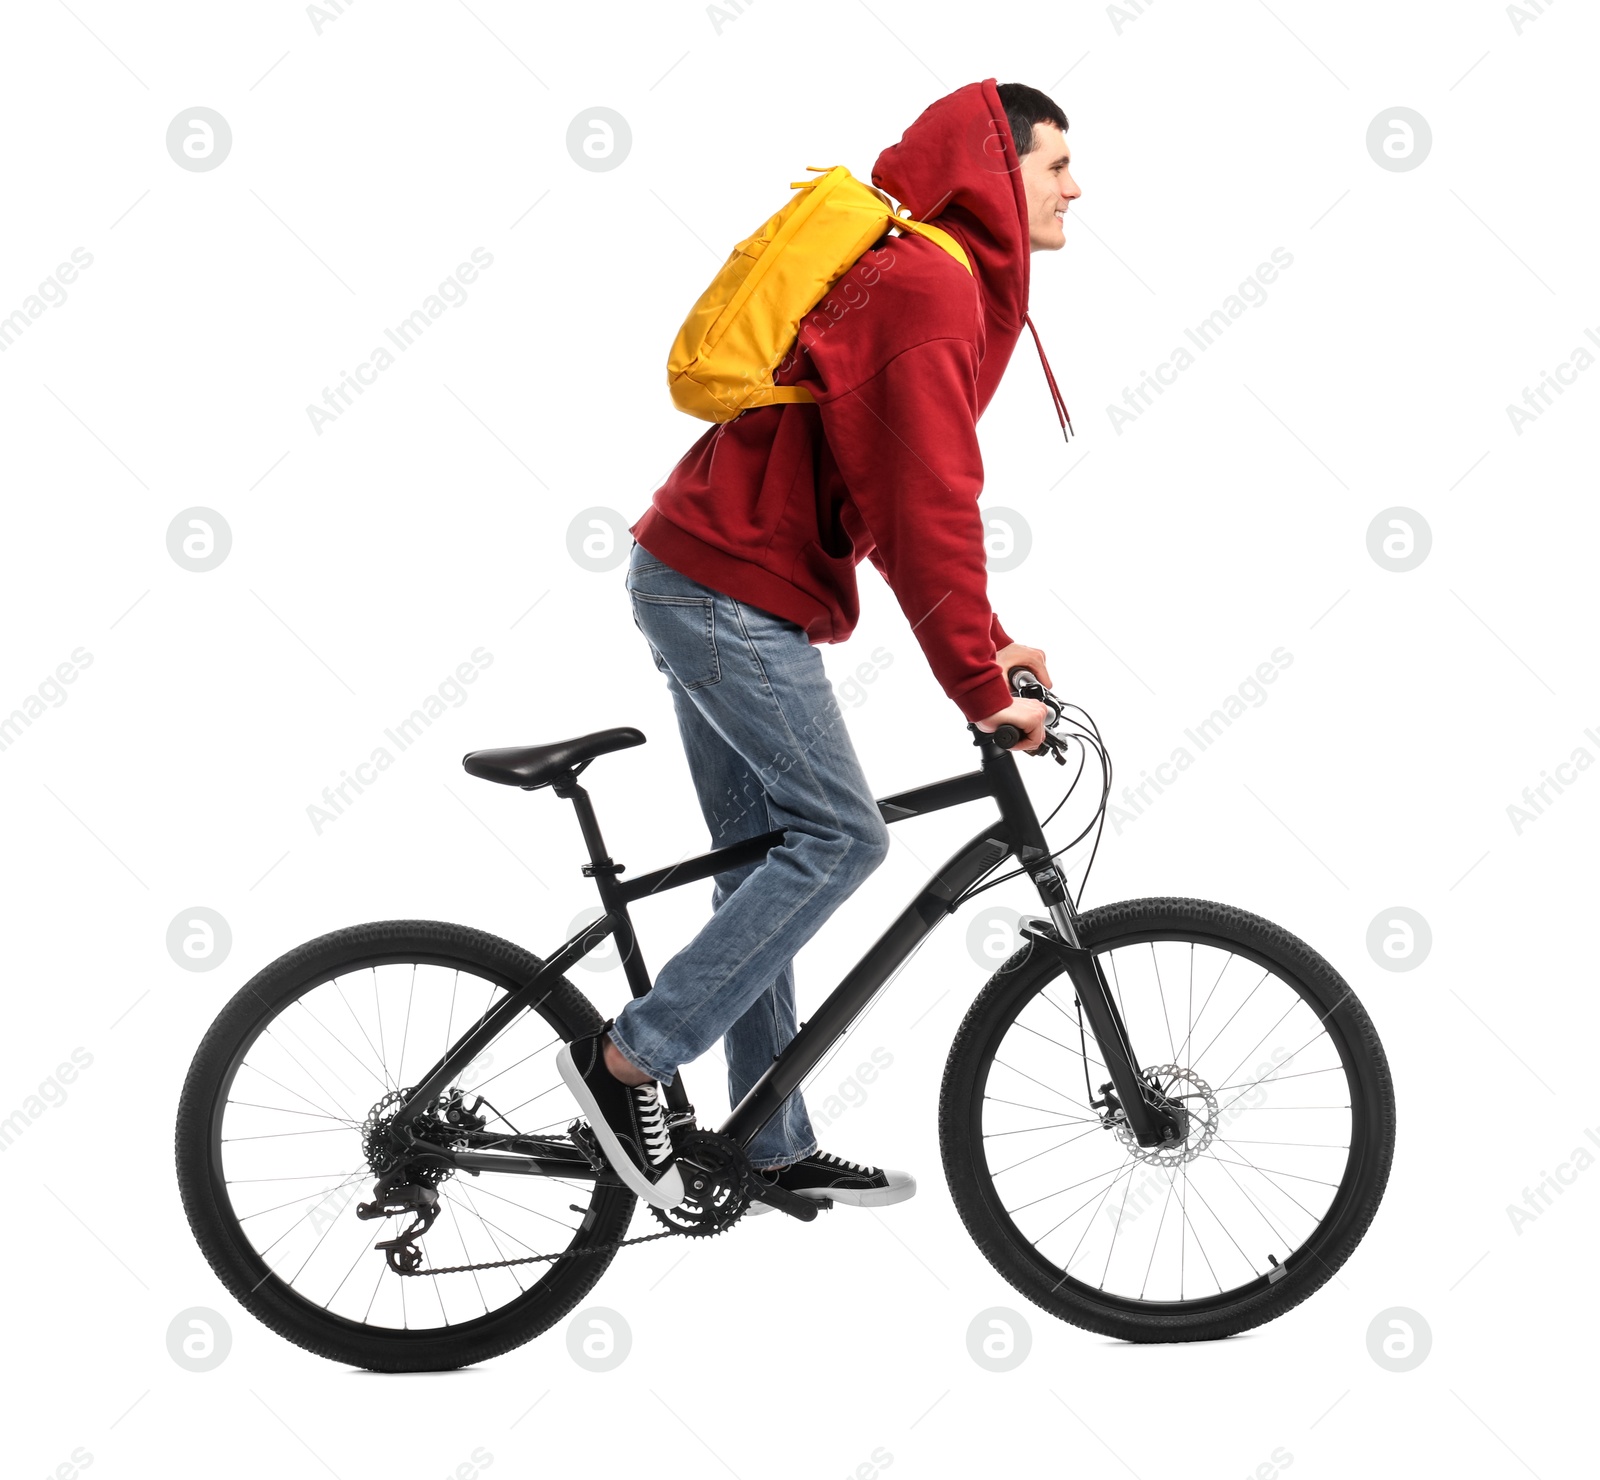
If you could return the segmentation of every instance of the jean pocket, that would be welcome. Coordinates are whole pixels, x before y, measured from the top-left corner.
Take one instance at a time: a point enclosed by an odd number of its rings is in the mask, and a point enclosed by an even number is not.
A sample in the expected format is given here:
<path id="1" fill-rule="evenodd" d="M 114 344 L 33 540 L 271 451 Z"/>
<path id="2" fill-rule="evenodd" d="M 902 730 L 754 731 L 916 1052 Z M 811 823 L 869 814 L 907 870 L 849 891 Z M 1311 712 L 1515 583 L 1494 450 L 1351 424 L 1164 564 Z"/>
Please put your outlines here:
<path id="1" fill-rule="evenodd" d="M 632 594 L 636 622 L 652 647 L 685 690 L 698 689 L 718 682 L 721 676 L 715 629 L 715 602 L 709 597 L 654 594 L 634 590 Z"/>

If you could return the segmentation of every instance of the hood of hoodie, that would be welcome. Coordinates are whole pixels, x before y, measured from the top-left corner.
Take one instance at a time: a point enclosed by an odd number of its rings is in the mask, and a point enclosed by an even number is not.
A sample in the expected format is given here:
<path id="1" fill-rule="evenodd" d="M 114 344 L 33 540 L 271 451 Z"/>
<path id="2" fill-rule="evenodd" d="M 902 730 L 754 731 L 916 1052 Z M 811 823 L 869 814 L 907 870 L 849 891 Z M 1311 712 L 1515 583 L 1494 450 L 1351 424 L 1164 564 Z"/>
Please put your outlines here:
<path id="1" fill-rule="evenodd" d="M 1021 330 L 1028 305 L 1030 238 L 1020 164 L 994 78 L 967 85 L 931 104 L 906 130 L 900 141 L 881 152 L 872 170 L 872 182 L 895 198 L 916 219 L 934 222 L 957 236 L 968 253 L 983 301 L 987 336 L 984 380 L 992 391 Z"/>

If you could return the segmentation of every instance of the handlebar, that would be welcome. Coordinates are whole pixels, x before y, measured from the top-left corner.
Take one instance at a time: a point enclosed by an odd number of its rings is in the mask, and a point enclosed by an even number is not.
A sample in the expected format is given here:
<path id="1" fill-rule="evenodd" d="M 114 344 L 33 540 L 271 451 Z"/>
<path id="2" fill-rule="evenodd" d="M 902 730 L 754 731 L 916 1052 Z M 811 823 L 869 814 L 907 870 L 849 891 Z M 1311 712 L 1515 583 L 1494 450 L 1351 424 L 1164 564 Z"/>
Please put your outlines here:
<path id="1" fill-rule="evenodd" d="M 1031 755 L 1054 754 L 1059 764 L 1066 764 L 1066 743 L 1049 731 L 1061 718 L 1060 703 L 1031 670 L 1024 665 L 1015 665 L 1007 670 L 1006 677 L 1014 697 L 1026 697 L 1039 700 L 1052 712 L 1046 726 L 1043 743 L 1037 750 L 1026 752 Z M 978 732 L 988 734 L 1000 748 L 1009 751 L 1023 738 L 1024 730 L 1006 722 L 991 732 Z"/>

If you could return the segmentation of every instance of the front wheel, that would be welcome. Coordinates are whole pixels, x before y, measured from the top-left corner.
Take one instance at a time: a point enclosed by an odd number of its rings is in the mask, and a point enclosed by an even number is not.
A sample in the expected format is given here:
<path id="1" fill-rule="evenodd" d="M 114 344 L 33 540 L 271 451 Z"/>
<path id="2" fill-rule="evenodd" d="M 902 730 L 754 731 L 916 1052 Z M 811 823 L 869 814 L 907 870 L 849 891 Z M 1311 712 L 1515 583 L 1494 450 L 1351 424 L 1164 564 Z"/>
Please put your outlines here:
<path id="1" fill-rule="evenodd" d="M 1376 1213 L 1389 1174 L 1395 1137 L 1394 1090 L 1377 1030 L 1347 984 L 1319 954 L 1281 927 L 1233 907 L 1186 899 L 1148 899 L 1108 905 L 1081 917 L 1081 943 L 1097 957 L 1147 1081 L 1177 1107 L 1183 1135 L 1158 1147 L 1139 1146 L 1104 1090 L 1109 1078 L 1059 956 L 1030 939 L 991 979 L 964 1018 L 947 1061 L 940 1101 L 941 1152 L 953 1199 L 978 1247 L 1006 1280 L 1044 1310 L 1091 1331 L 1137 1342 L 1216 1339 L 1263 1324 L 1308 1298 L 1349 1257 Z"/>

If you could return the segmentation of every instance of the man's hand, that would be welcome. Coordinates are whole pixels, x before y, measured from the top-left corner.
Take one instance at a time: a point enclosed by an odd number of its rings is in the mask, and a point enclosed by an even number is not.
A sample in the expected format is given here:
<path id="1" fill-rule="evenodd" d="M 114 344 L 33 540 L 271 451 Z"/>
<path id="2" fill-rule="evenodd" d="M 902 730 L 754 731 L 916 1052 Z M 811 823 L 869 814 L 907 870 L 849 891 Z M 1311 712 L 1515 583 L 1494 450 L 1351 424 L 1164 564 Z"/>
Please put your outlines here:
<path id="1" fill-rule="evenodd" d="M 1012 724 L 1023 732 L 1022 738 L 1009 749 L 1016 751 L 1034 752 L 1043 746 L 1046 723 L 1050 716 L 1050 711 L 1041 701 L 1018 697 L 1012 704 L 982 720 L 975 721 L 979 729 L 991 733 L 1003 724 Z"/>
<path id="2" fill-rule="evenodd" d="M 1043 745 L 1045 725 L 1050 712 L 1040 701 L 1020 698 L 1004 709 L 976 722 L 980 729 L 991 732 L 1003 724 L 1013 724 L 1024 733 L 1018 743 L 1010 748 L 1015 751 L 1035 752 Z M 1043 650 L 1014 642 L 996 652 L 996 662 L 1004 675 L 1015 666 L 1027 667 L 1047 688 L 1052 687 Z"/>
<path id="3" fill-rule="evenodd" d="M 1004 675 L 1013 667 L 1024 666 L 1031 670 L 1046 688 L 1053 687 L 1049 675 L 1044 651 L 1015 642 L 996 652 L 996 661 Z"/>

